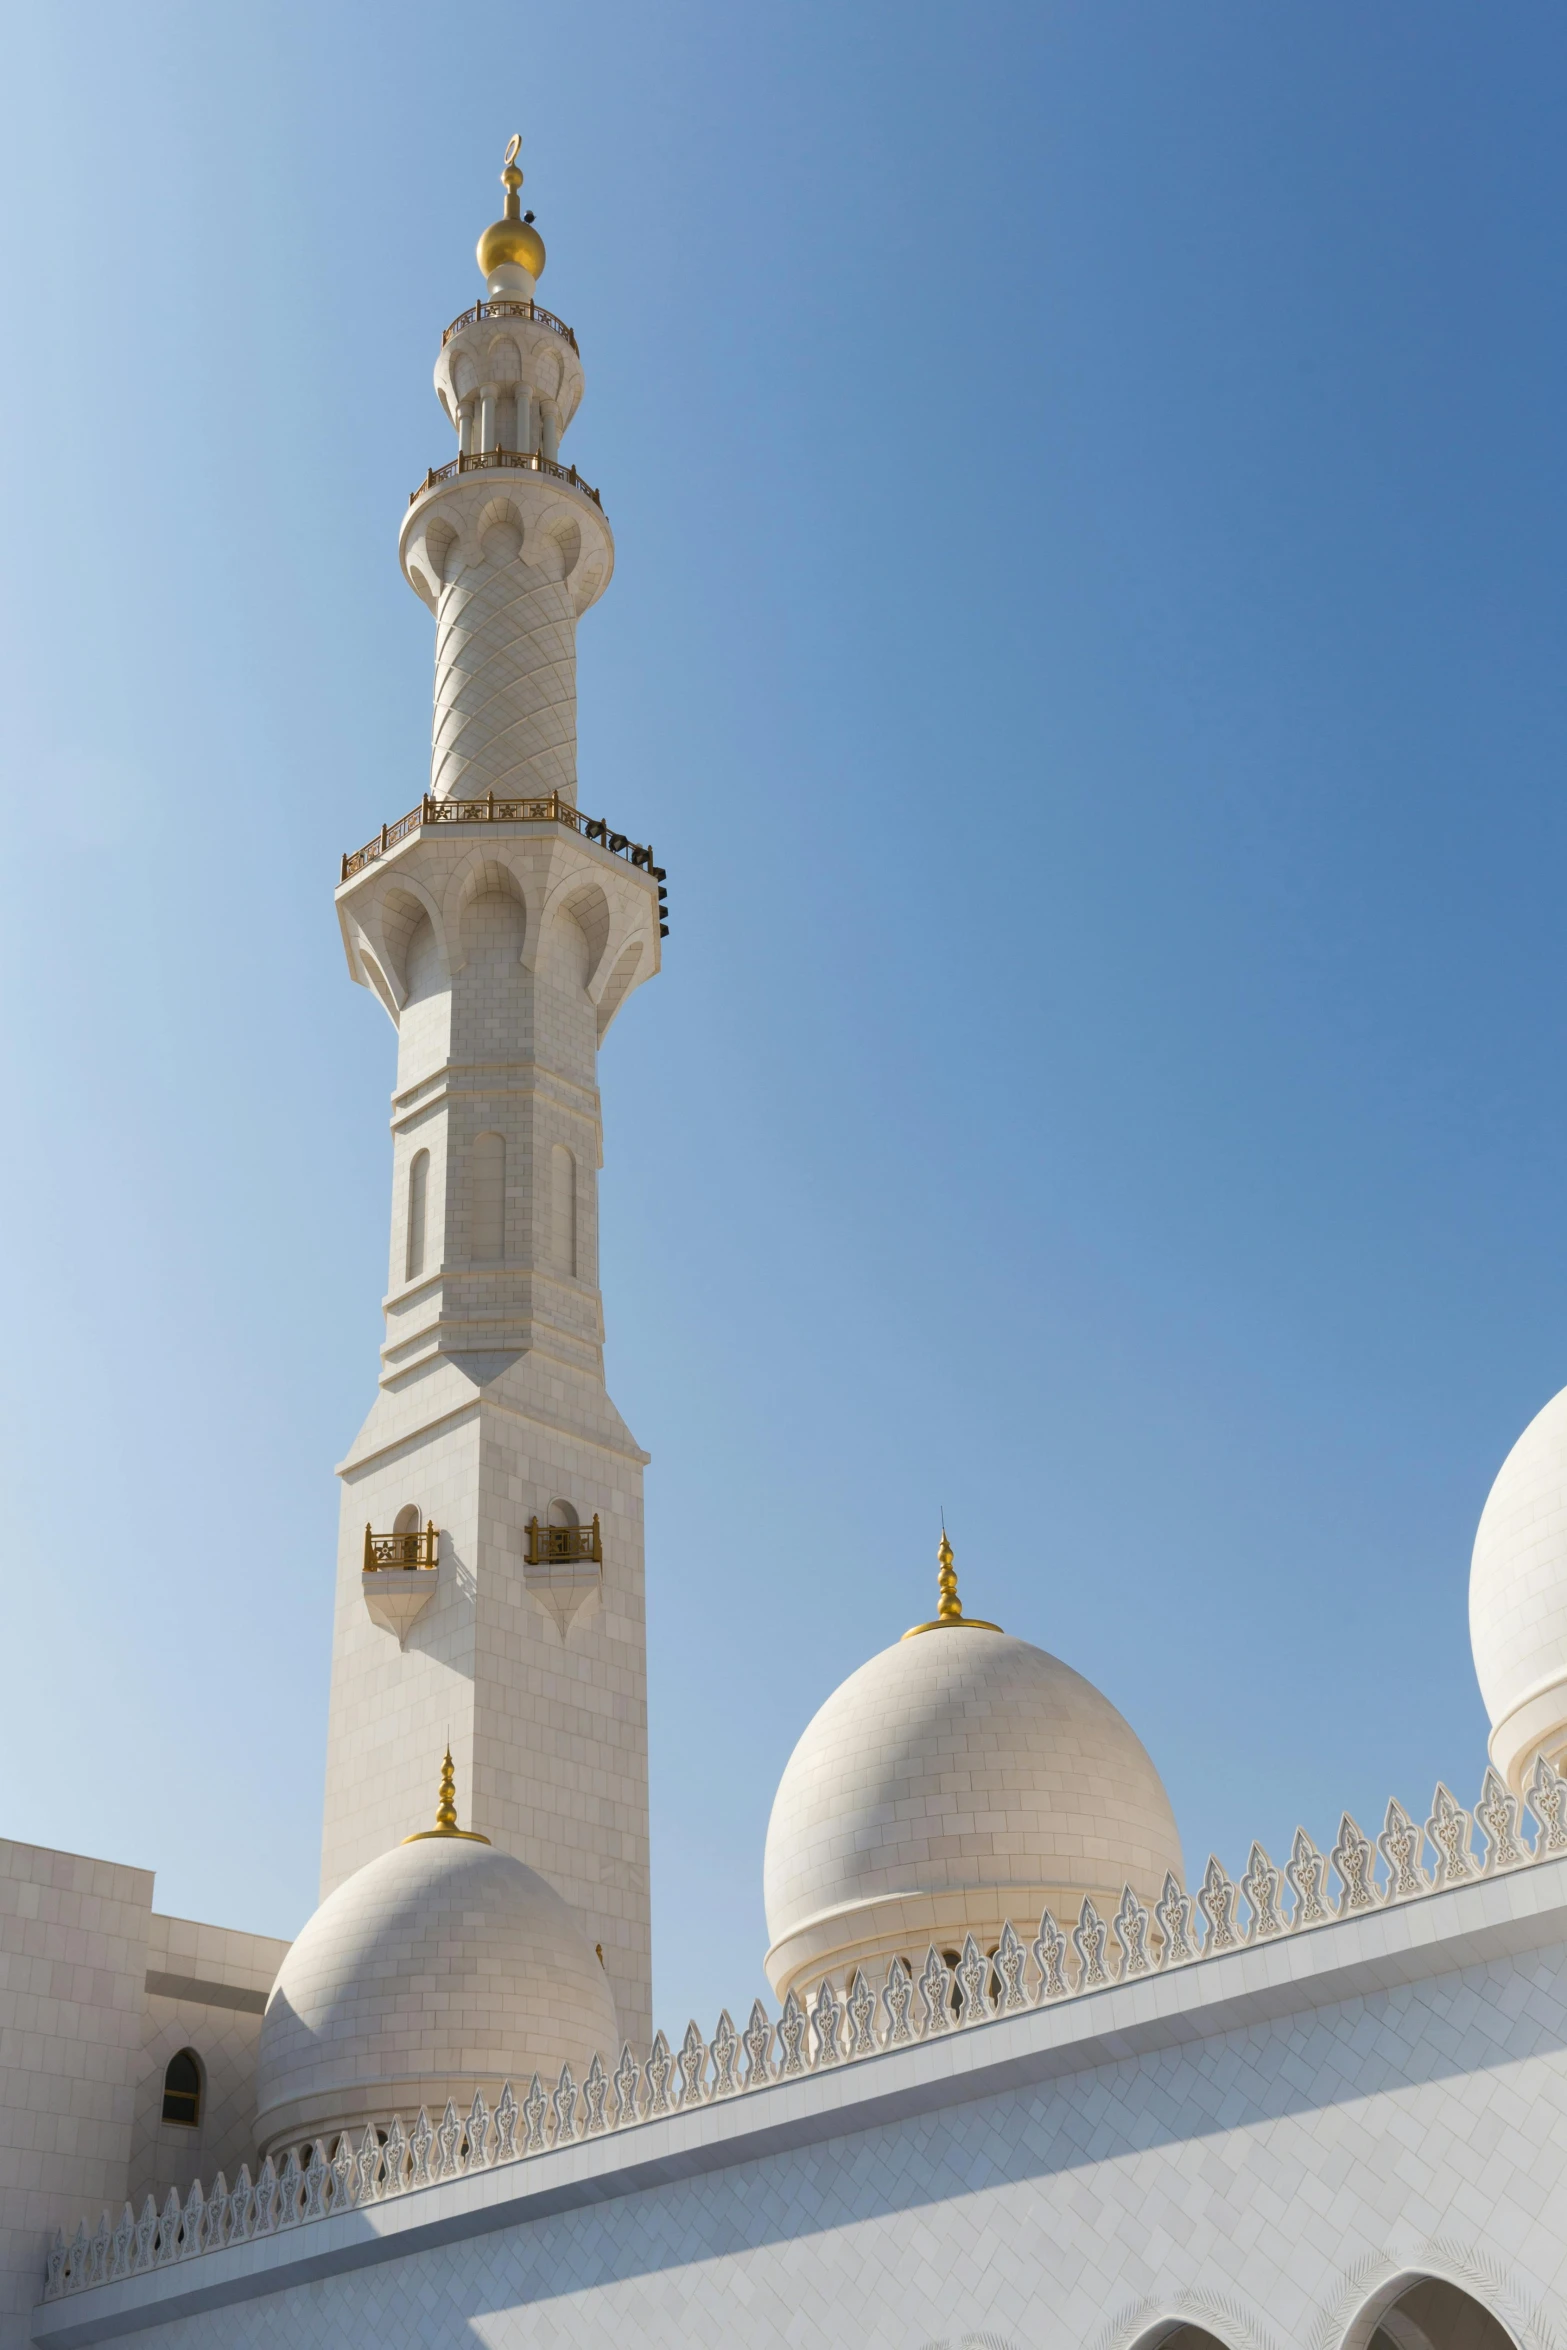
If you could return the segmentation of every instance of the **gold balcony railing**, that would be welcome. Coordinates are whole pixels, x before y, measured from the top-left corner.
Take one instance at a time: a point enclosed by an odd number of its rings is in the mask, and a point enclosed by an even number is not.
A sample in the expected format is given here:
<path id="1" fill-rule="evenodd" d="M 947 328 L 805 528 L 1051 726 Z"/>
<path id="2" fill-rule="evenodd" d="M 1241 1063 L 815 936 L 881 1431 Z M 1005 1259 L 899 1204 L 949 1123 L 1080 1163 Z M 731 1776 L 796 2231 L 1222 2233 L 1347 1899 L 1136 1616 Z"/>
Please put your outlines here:
<path id="1" fill-rule="evenodd" d="M 600 492 L 581 477 L 574 466 L 568 467 L 543 456 L 541 452 L 495 448 L 461 454 L 440 468 L 431 468 L 424 479 L 409 496 L 409 505 L 434 486 L 472 472 L 494 469 L 520 470 L 543 475 L 567 484 L 585 495 L 603 512 Z"/>
<path id="2" fill-rule="evenodd" d="M 528 1522 L 525 1562 L 530 1565 L 581 1560 L 602 1564 L 603 1556 L 599 1517 L 596 1512 L 589 1526 L 558 1526 L 543 1524 L 535 1517 Z"/>
<path id="3" fill-rule="evenodd" d="M 453 336 L 467 326 L 487 319 L 520 318 L 541 325 L 568 342 L 575 352 L 578 348 L 574 331 L 559 318 L 535 302 L 527 299 L 501 299 L 491 301 L 481 300 L 454 320 L 443 332 L 442 341 L 443 350 Z"/>
<path id="4" fill-rule="evenodd" d="M 433 1523 L 421 1530 L 408 1533 L 375 1534 L 368 1523 L 365 1529 L 364 1554 L 364 1573 L 385 1570 L 433 1569 L 438 1565 L 439 1531 Z"/>
<path id="5" fill-rule="evenodd" d="M 601 846 L 648 874 L 657 885 L 661 936 L 668 936 L 666 870 L 654 862 L 652 846 L 637 844 L 611 828 L 606 820 L 587 818 L 582 811 L 556 793 L 537 799 L 509 799 L 490 792 L 482 798 L 438 800 L 426 793 L 419 806 L 391 824 L 359 850 L 342 856 L 340 882 L 348 881 L 423 827 L 481 823 L 556 823 Z"/>

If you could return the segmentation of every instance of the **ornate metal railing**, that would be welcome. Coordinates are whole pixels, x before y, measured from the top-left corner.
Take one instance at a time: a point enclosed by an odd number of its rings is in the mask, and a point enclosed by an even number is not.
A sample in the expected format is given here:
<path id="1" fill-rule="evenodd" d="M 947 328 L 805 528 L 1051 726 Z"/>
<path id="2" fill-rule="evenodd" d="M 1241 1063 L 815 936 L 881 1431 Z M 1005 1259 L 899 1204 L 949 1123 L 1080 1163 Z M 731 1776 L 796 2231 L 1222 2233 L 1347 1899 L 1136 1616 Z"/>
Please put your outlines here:
<path id="1" fill-rule="evenodd" d="M 666 870 L 654 863 L 652 847 L 636 843 L 611 828 L 606 820 L 589 818 L 557 793 L 536 799 L 504 799 L 491 792 L 483 798 L 438 800 L 426 793 L 419 806 L 386 827 L 360 850 L 342 855 L 341 881 L 347 881 L 424 826 L 481 823 L 557 823 L 623 857 L 635 867 L 646 872 L 659 885 L 660 913 L 664 913 Z M 660 927 L 667 935 L 667 922 Z"/>
<path id="2" fill-rule="evenodd" d="M 443 332 L 442 345 L 443 350 L 452 336 L 468 325 L 490 318 L 518 317 L 539 324 L 568 342 L 575 352 L 578 348 L 574 331 L 559 318 L 533 301 L 524 299 L 481 300 L 454 320 Z"/>
<path id="3" fill-rule="evenodd" d="M 566 467 L 536 451 L 496 449 L 461 454 L 442 467 L 429 469 L 425 479 L 409 496 L 409 504 L 438 484 L 471 472 L 494 469 L 530 471 L 561 481 L 586 495 L 603 512 L 600 492 L 580 477 L 574 466 Z"/>
<path id="4" fill-rule="evenodd" d="M 1000 2027 L 1033 2010 L 1211 1961 L 1560 1858 L 1567 1852 L 1567 1781 L 1541 1758 L 1526 1789 L 1532 1843 L 1517 1798 L 1489 1766 L 1472 1813 L 1440 1783 L 1424 1826 L 1394 1799 L 1374 1843 L 1346 1813 L 1327 1855 L 1299 1828 L 1283 1870 L 1255 1843 L 1238 1882 L 1211 1856 L 1195 1896 L 1170 1876 L 1151 1911 L 1128 1885 L 1110 1921 L 1085 1896 L 1076 1923 L 1065 1928 L 1045 1908 L 1037 1935 L 1006 1922 L 993 1949 L 967 1935 L 956 1958 L 931 1946 L 915 1974 L 915 1953 L 820 1982 L 807 2001 L 791 1988 L 775 2024 L 758 1998 L 742 2031 L 724 2009 L 709 2041 L 694 2020 L 676 2045 L 660 2029 L 643 2057 L 627 2046 L 595 2053 L 580 2083 L 569 2065 L 548 2082 L 534 2075 L 520 2101 L 507 2081 L 492 2106 L 481 2087 L 466 2114 L 449 2101 L 437 2122 L 426 2112 L 290 2145 L 266 2156 L 253 2179 L 247 2162 L 231 2189 L 221 2171 L 210 2188 L 169 2189 L 161 2211 L 150 2192 L 141 2206 L 52 2236 L 43 2289 L 46 2302 L 569 2145 L 803 2079 L 953 2033 Z"/>
<path id="5" fill-rule="evenodd" d="M 438 1565 L 439 1531 L 433 1522 L 421 1530 L 406 1533 L 374 1534 L 368 1522 L 365 1529 L 363 1568 L 365 1573 L 390 1569 L 433 1569 Z"/>
<path id="6" fill-rule="evenodd" d="M 525 1562 L 530 1565 L 581 1560 L 602 1564 L 603 1556 L 599 1516 L 595 1513 L 590 1526 L 558 1526 L 543 1524 L 535 1517 L 528 1522 Z"/>

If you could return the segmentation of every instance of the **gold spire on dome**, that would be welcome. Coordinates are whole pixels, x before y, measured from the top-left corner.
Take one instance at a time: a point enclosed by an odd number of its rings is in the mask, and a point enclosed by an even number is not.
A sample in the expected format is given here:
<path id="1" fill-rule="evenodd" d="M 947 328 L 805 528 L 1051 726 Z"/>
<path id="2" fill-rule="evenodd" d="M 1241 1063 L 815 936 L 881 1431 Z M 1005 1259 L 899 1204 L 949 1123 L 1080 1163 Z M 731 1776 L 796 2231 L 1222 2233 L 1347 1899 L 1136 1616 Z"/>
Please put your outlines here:
<path id="1" fill-rule="evenodd" d="M 964 1616 L 959 1598 L 953 1551 L 943 1523 L 938 1555 L 938 1582 L 939 1600 L 937 1618 L 915 1626 L 902 1636 L 905 1640 L 930 1631 L 945 1629 L 979 1629 L 1001 1632 L 1000 1625 Z"/>
<path id="2" fill-rule="evenodd" d="M 440 1838 L 453 1838 L 489 1844 L 490 1838 L 473 1831 L 464 1831 L 458 1826 L 455 1793 L 455 1774 L 449 1744 L 442 1765 L 436 1823 L 433 1829 L 414 1833 L 402 1839 L 403 1843 Z"/>
<path id="3" fill-rule="evenodd" d="M 475 253 L 480 273 L 487 281 L 497 269 L 508 264 L 522 267 L 536 280 L 543 272 L 546 260 L 545 245 L 529 217 L 521 217 L 519 193 L 525 177 L 516 160 L 520 145 L 520 134 L 514 134 L 507 147 L 501 181 L 506 190 L 501 219 L 491 224 L 479 238 Z"/>

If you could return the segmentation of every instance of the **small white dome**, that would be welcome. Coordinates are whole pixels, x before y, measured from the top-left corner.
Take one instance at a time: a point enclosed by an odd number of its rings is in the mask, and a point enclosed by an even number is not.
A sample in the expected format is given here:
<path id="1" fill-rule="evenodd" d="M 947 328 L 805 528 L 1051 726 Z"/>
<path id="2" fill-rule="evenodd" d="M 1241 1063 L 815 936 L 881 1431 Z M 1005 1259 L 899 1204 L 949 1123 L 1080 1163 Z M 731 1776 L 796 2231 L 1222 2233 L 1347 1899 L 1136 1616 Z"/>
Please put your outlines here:
<path id="1" fill-rule="evenodd" d="M 1146 1903 L 1158 1898 L 1167 1871 L 1182 1874 L 1180 1842 L 1168 1798 L 1150 1757 L 1126 1721 L 1096 1688 L 1060 1660 L 1016 1637 L 967 1625 L 908 1637 L 869 1660 L 828 1699 L 804 1732 L 785 1770 L 771 1813 L 765 1861 L 769 1977 L 779 1997 L 901 1953 L 918 1967 L 928 1946 L 960 1947 L 966 1932 L 992 1950 L 1005 1921 L 1036 1922 L 1047 1903 L 1063 1923 L 1074 1923 L 1086 1894 L 1108 1918 L 1128 1881 Z"/>
<path id="2" fill-rule="evenodd" d="M 259 2049 L 257 2137 L 263 2151 L 285 2142 L 414 2115 L 422 2104 L 438 2117 L 449 2097 L 465 2112 L 480 2087 L 491 2104 L 508 2078 L 521 2099 L 534 2072 L 552 2085 L 567 2061 L 580 2081 L 595 2051 L 611 2067 L 619 2046 L 614 2000 L 594 1949 L 561 1896 L 535 1870 L 479 1841 L 432 1835 L 391 1849 L 347 1879 L 315 1912 L 283 1962 L 263 2019 Z"/>
<path id="3" fill-rule="evenodd" d="M 1472 1653 L 1480 1687 L 1493 1727 L 1489 1747 L 1494 1764 L 1517 1792 L 1540 1753 L 1560 1766 L 1567 1743 L 1567 1392 L 1566 1388 L 1547 1403 L 1518 1439 L 1496 1477 L 1481 1517 L 1473 1550 L 1469 1598 Z"/>

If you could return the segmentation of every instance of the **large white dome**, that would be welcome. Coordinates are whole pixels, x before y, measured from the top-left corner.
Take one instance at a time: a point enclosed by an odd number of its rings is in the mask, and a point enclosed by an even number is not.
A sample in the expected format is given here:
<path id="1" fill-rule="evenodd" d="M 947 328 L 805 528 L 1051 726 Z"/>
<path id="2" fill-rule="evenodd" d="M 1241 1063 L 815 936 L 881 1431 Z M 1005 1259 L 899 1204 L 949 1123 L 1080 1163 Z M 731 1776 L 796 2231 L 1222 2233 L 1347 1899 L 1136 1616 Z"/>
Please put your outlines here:
<path id="1" fill-rule="evenodd" d="M 907 1638 L 870 1659 L 828 1699 L 802 1735 L 786 1767 L 772 1810 L 766 1848 L 767 1972 L 779 1997 L 903 1953 L 917 1968 L 928 1946 L 958 1947 L 968 1931 L 991 1949 L 1008 1917 L 1022 1929 L 1048 1904 L 1063 1922 L 1074 1922 L 1085 1894 L 1108 1916 L 1129 1881 L 1145 1902 L 1158 1898 L 1167 1871 L 1182 1874 L 1180 1842 L 1168 1798 L 1153 1763 L 1129 1724 L 1096 1688 L 1060 1660 L 1016 1637 L 966 1624 Z"/>
<path id="2" fill-rule="evenodd" d="M 1567 1389 L 1550 1400 L 1517 1440 L 1498 1474 L 1483 1510 L 1474 1546 L 1470 1582 L 1471 1643 L 1476 1672 L 1493 1727 L 1489 1746 L 1494 1764 L 1518 1792 L 1538 1754 L 1560 1764 L 1567 1745 Z"/>
<path id="3" fill-rule="evenodd" d="M 263 2151 L 285 2142 L 414 2114 L 422 2104 L 439 2115 L 449 2097 L 464 2111 L 480 2087 L 491 2102 L 508 2078 L 521 2098 L 534 2071 L 552 2085 L 566 2061 L 580 2080 L 595 2051 L 611 2066 L 619 2049 L 615 2006 L 602 1965 L 564 1900 L 544 1878 L 507 1854 L 461 1836 L 431 1836 L 394 1847 L 347 1879 L 316 1911 L 284 1960 L 263 2019 L 259 2051 L 257 2137 Z"/>

